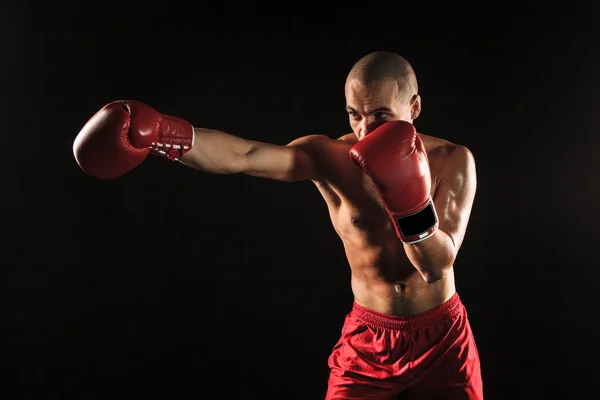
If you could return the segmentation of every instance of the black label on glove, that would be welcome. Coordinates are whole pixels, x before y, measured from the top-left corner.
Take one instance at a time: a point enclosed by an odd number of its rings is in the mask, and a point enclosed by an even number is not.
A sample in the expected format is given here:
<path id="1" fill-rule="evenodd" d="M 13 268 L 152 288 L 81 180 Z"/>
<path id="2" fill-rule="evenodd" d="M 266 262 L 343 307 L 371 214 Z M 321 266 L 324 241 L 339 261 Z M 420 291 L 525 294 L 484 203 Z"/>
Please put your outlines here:
<path id="1" fill-rule="evenodd" d="M 432 205 L 431 201 L 423 210 L 409 216 L 396 218 L 396 222 L 400 230 L 401 234 L 405 237 L 409 237 L 418 236 L 431 229 L 437 222 L 437 217 Z"/>

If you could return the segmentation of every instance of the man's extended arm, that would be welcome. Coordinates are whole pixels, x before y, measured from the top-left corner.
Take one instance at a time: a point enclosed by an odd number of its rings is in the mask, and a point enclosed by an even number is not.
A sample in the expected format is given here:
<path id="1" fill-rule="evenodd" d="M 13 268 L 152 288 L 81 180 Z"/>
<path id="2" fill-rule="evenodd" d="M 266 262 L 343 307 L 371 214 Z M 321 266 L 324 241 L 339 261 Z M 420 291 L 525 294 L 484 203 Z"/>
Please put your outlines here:
<path id="1" fill-rule="evenodd" d="M 318 140 L 327 140 L 321 135 L 308 136 L 297 139 L 285 146 L 248 140 L 217 130 L 201 129 L 195 128 L 195 145 L 190 151 L 180 158 L 181 162 L 193 168 L 211 173 L 222 174 L 229 174 L 242 173 L 254 176 L 284 181 L 297 181 L 307 179 L 318 179 L 318 172 L 311 156 L 311 148 Z"/>
<path id="2" fill-rule="evenodd" d="M 193 128 L 190 123 L 182 119 L 159 113 L 148 105 L 137 101 L 126 100 L 109 103 L 95 114 L 84 126 L 75 139 L 73 146 L 74 155 L 79 165 L 86 173 L 101 179 L 114 179 L 125 174 L 142 163 L 150 153 L 181 162 L 191 167 L 211 173 L 240 173 L 284 181 L 296 181 L 306 179 L 318 180 L 318 172 L 312 157 L 314 145 L 319 141 L 328 140 L 325 136 L 316 135 L 303 137 L 283 146 L 247 140 L 239 137 L 215 130 Z"/>

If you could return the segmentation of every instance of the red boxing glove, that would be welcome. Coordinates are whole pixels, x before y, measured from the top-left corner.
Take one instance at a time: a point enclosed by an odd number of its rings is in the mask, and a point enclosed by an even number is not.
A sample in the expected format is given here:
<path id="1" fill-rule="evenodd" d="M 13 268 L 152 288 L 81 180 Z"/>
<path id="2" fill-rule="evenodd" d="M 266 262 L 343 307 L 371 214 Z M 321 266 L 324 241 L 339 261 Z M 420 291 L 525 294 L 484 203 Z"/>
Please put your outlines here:
<path id="1" fill-rule="evenodd" d="M 157 155 L 165 157 L 171 160 L 176 160 L 192 148 L 194 139 L 194 133 L 192 125 L 187 121 L 160 113 L 141 102 L 130 100 L 112 102 L 103 107 L 86 123 L 74 140 L 73 151 L 76 161 L 83 171 L 92 176 L 102 179 L 113 179 L 121 176 L 133 169 L 143 162 L 150 152 Z"/>
<path id="2" fill-rule="evenodd" d="M 404 121 L 390 121 L 380 126 L 352 147 L 350 151 L 350 158 L 358 166 L 371 178 L 379 192 L 381 198 L 394 225 L 398 237 L 405 243 L 415 243 L 425 239 L 433 234 L 438 229 L 438 219 L 431 196 L 431 179 L 428 158 L 422 142 L 412 124 Z"/>

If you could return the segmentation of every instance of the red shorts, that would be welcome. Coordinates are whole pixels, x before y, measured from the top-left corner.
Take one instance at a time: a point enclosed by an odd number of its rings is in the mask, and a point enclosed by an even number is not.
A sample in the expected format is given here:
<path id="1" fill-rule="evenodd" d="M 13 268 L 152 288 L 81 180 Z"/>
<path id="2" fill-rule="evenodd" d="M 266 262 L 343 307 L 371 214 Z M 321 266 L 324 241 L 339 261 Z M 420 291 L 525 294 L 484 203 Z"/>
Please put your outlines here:
<path id="1" fill-rule="evenodd" d="M 354 303 L 352 310 L 346 317 L 341 337 L 329 358 L 330 375 L 326 400 L 373 399 L 393 399 L 401 392 L 410 399 L 483 399 L 483 395 L 479 356 L 465 309 L 458 295 L 454 294 L 448 301 L 433 309 L 417 315 L 401 317 L 378 313 Z"/>

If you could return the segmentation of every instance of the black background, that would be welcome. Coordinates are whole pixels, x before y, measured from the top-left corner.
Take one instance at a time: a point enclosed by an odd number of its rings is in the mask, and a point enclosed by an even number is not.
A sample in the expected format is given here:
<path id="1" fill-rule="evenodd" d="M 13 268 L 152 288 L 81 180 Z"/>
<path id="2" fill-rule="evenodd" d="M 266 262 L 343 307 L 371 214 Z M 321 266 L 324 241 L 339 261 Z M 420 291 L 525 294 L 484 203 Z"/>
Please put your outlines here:
<path id="1" fill-rule="evenodd" d="M 101 182 L 81 173 L 72 156 L 72 140 L 89 117 L 112 99 L 138 99 L 165 113 L 188 119 L 196 126 L 220 129 L 249 139 L 284 144 L 304 134 L 321 133 L 334 138 L 350 131 L 344 107 L 344 80 L 354 61 L 374 50 L 396 51 L 412 62 L 419 80 L 424 109 L 415 123 L 419 131 L 468 146 L 476 157 L 479 188 L 464 245 L 456 263 L 457 288 L 468 310 L 481 355 L 486 399 L 580 398 L 590 389 L 596 391 L 598 288 L 598 128 L 599 53 L 596 9 L 582 3 L 422 4 L 418 7 L 399 3 L 325 9 L 325 4 L 196 4 L 184 7 L 171 3 L 96 3 L 36 5 L 23 2 L 20 6 L 3 4 L 0 20 L 3 167 L 3 258 L 0 274 L 0 358 L 4 391 L 18 390 L 8 398 L 113 399 L 118 397 L 308 399 L 323 399 L 328 375 L 327 360 L 352 302 L 347 262 L 320 195 L 310 182 L 282 183 L 240 175 L 211 175 L 153 157 L 121 179 Z"/>

